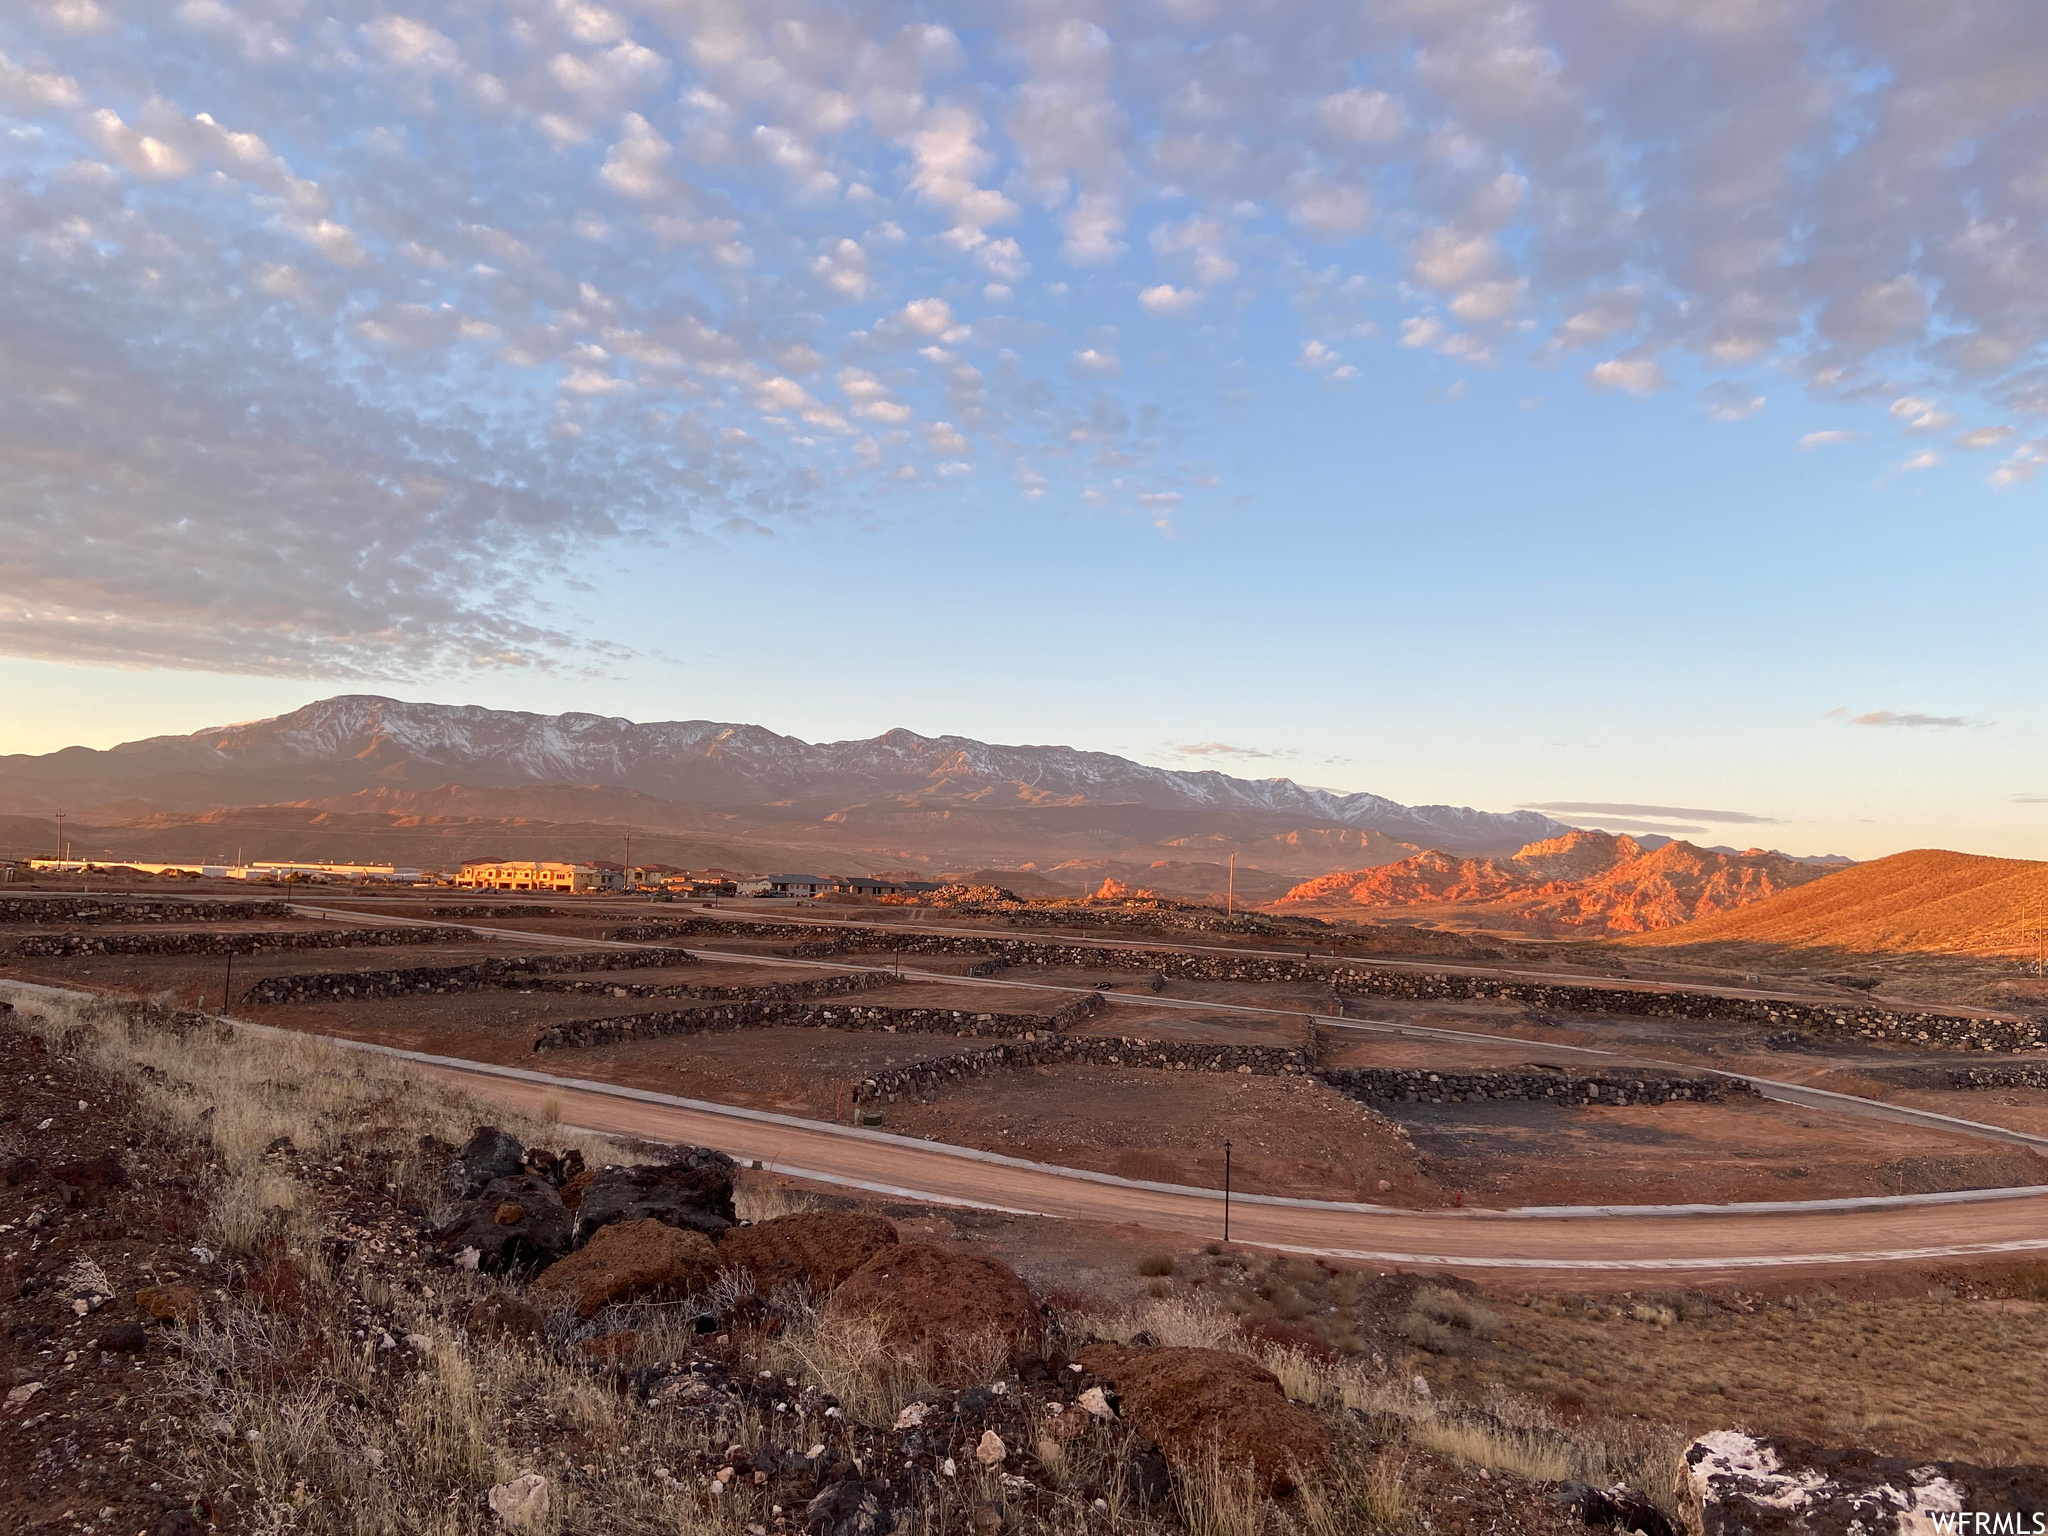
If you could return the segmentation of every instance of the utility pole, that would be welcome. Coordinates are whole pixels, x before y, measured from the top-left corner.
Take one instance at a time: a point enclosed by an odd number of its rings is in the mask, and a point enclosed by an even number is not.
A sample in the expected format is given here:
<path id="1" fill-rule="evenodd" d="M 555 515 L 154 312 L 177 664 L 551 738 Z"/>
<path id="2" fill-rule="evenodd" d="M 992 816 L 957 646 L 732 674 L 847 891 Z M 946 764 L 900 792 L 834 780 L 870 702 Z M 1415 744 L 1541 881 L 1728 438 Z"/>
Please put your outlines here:
<path id="1" fill-rule="evenodd" d="M 1224 1241 L 1228 1242 L 1230 1233 L 1231 1169 L 1231 1151 L 1232 1143 L 1226 1138 L 1225 1145 L 1224 1214 L 1223 1233 Z"/>
<path id="2" fill-rule="evenodd" d="M 1229 871 L 1227 889 L 1227 916 L 1234 916 L 1234 882 L 1235 852 L 1229 855 Z"/>
<path id="3" fill-rule="evenodd" d="M 631 875 L 630 854 L 630 835 L 626 835 L 624 842 L 624 863 L 622 867 L 622 889 L 631 889 L 633 884 Z"/>
<path id="4" fill-rule="evenodd" d="M 221 1012 L 225 1015 L 232 1002 L 231 986 L 232 982 L 232 965 L 235 951 L 232 942 L 228 946 L 226 972 L 224 980 L 223 1003 Z"/>
<path id="5" fill-rule="evenodd" d="M 56 812 L 57 844 L 57 860 L 61 865 L 64 855 L 63 824 L 66 812 L 60 807 Z"/>

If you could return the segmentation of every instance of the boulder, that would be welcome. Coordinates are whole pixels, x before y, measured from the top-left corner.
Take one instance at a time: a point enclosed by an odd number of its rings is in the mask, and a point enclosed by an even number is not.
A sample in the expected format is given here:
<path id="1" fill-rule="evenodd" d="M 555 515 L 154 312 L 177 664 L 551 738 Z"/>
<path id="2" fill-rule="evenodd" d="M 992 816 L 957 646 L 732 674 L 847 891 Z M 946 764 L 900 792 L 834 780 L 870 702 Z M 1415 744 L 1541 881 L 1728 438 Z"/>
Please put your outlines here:
<path id="1" fill-rule="evenodd" d="M 126 1171 L 114 1156 L 108 1153 L 92 1159 L 55 1165 L 48 1170 L 49 1178 L 59 1187 L 66 1204 L 96 1208 L 104 1205 L 108 1191 L 126 1186 L 128 1182 Z"/>
<path id="2" fill-rule="evenodd" d="M 181 1285 L 157 1285 L 143 1288 L 136 1293 L 135 1300 L 138 1310 L 156 1322 L 191 1324 L 197 1322 L 199 1315 L 199 1296 L 193 1288 Z"/>
<path id="3" fill-rule="evenodd" d="M 494 1126 L 479 1128 L 455 1155 L 445 1174 L 445 1191 L 451 1200 L 462 1201 L 476 1198 L 487 1185 L 496 1180 L 521 1174 L 525 1166 L 525 1150 L 514 1137 Z"/>
<path id="4" fill-rule="evenodd" d="M 1327 1430 L 1311 1412 L 1288 1401 L 1275 1375 L 1243 1356 L 1211 1349 L 1174 1347 L 1133 1348 L 1098 1343 L 1081 1349 L 1073 1358 L 1086 1372 L 1110 1382 L 1119 1396 L 1121 1413 L 1180 1467 L 1197 1464 L 1214 1449 L 1227 1462 L 1248 1462 L 1261 1483 L 1271 1492 L 1286 1492 L 1294 1486 L 1296 1469 L 1311 1473 L 1327 1466 L 1332 1448 Z"/>
<path id="5" fill-rule="evenodd" d="M 597 1172 L 582 1188 L 576 1216 L 576 1240 L 579 1245 L 604 1226 L 650 1218 L 713 1238 L 738 1222 L 733 1203 L 734 1159 L 711 1149 L 687 1147 L 674 1148 L 676 1155 L 668 1163 L 608 1167 Z"/>
<path id="6" fill-rule="evenodd" d="M 767 1296 L 782 1286 L 796 1285 L 822 1296 L 829 1293 L 876 1253 L 899 1242 L 896 1228 L 884 1218 L 854 1213 L 804 1212 L 727 1230 L 719 1240 L 720 1267 L 752 1275 L 757 1291 Z"/>
<path id="7" fill-rule="evenodd" d="M 617 1301 L 675 1299 L 705 1287 L 717 1272 L 717 1249 L 702 1233 L 680 1230 L 652 1217 L 601 1228 L 585 1246 L 554 1265 L 534 1285 L 535 1294 L 567 1298 L 579 1319 L 588 1319 L 604 1306 Z"/>
<path id="8" fill-rule="evenodd" d="M 524 1173 L 490 1180 L 474 1199 L 461 1202 L 449 1212 L 436 1232 L 437 1247 L 460 1263 L 493 1274 L 544 1268 L 570 1248 L 571 1219 L 553 1186 L 542 1179 Z M 464 1257 L 472 1248 L 477 1256 L 472 1262 Z"/>
<path id="9" fill-rule="evenodd" d="M 827 1322 L 868 1321 L 876 1327 L 885 1346 L 931 1373 L 935 1381 L 980 1379 L 991 1367 L 1039 1358 L 1043 1351 L 1043 1320 L 1027 1286 L 1009 1267 L 994 1259 L 899 1243 L 878 1250 L 840 1284 L 826 1304 Z"/>
<path id="10" fill-rule="evenodd" d="M 888 1485 L 882 1482 L 866 1482 L 854 1476 L 829 1484 L 813 1497 L 805 1509 L 803 1531 L 806 1536 L 887 1536 L 897 1528 Z"/>
<path id="11" fill-rule="evenodd" d="M 1963 1511 L 1995 1517 L 1983 1528 L 2025 1530 L 2034 1512 L 2048 1508 L 2048 1466 L 1982 1467 L 1960 1462 L 1913 1462 L 1860 1449 L 1833 1449 L 1785 1436 L 1762 1437 L 1726 1429 L 1705 1435 L 1688 1447 L 1677 1491 L 1701 1536 L 1830 1536 L 1843 1531 L 1939 1530 L 1934 1517 Z"/>

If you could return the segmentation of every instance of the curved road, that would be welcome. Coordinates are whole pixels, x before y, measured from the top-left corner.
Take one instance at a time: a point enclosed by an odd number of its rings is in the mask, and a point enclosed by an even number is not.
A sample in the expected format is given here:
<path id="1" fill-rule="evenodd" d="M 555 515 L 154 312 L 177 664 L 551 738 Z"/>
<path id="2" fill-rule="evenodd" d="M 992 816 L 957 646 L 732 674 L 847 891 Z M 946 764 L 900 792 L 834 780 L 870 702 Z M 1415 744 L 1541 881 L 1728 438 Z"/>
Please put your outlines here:
<path id="1" fill-rule="evenodd" d="M 2048 1252 L 2048 1187 L 1942 1195 L 1712 1207 L 1565 1208 L 1511 1211 L 1428 1211 L 1241 1195 L 1231 1201 L 1231 1240 L 1268 1249 L 1365 1262 L 1485 1271 L 1736 1276 L 1744 1272 L 1952 1260 Z M 844 1126 L 486 1064 L 391 1051 L 485 1099 L 536 1112 L 551 1100 L 564 1122 L 592 1131 L 712 1146 L 781 1174 L 912 1200 L 1153 1229 L 1201 1240 L 1221 1236 L 1223 1201 L 1218 1191 L 1124 1179 Z"/>
<path id="2" fill-rule="evenodd" d="M 1488 1211 L 1415 1211 L 1359 1204 L 1239 1195 L 1230 1202 L 1230 1238 L 1245 1245 L 1352 1261 L 1567 1277 L 1599 1274 L 1737 1278 L 1753 1271 L 1795 1271 L 2048 1253 L 2048 1186 L 1951 1194 L 1713 1207 L 1590 1207 Z M 715 1147 L 774 1172 L 907 1200 L 1151 1229 L 1201 1240 L 1222 1236 L 1224 1201 L 1219 1191 L 1132 1180 L 893 1135 L 607 1084 L 327 1037 L 336 1046 L 404 1059 L 484 1099 L 539 1113 L 547 1105 L 565 1122 L 590 1131 Z M 77 989 L 8 981 L 6 991 L 91 996 Z M 298 1033 L 231 1019 L 237 1027 L 268 1035 Z"/>

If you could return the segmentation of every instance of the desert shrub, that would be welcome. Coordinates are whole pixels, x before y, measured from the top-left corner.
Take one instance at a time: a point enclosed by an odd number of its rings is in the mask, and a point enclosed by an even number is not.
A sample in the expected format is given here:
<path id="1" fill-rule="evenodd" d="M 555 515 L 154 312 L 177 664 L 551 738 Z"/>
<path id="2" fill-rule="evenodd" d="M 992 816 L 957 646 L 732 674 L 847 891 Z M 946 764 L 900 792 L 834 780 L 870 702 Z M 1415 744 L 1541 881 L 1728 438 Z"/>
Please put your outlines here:
<path id="1" fill-rule="evenodd" d="M 1454 1353 L 1474 1340 L 1486 1341 L 1497 1337 L 1503 1325 L 1499 1316 L 1484 1305 L 1454 1292 L 1436 1288 L 1424 1288 L 1417 1291 L 1396 1330 L 1407 1343 L 1431 1353 Z"/>
<path id="2" fill-rule="evenodd" d="M 1165 1277 L 1173 1275 L 1175 1271 L 1175 1260 L 1171 1254 L 1160 1252 L 1145 1255 L 1138 1261 L 1137 1272 L 1140 1276 L 1153 1277 Z"/>

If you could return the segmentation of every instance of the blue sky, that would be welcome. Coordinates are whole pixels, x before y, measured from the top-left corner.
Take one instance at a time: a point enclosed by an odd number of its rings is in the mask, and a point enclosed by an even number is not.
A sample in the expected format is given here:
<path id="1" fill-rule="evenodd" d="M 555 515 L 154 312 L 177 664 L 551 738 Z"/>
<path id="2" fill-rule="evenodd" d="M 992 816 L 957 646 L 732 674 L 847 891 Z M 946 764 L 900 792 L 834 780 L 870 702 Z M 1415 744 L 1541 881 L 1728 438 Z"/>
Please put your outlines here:
<path id="1" fill-rule="evenodd" d="M 537 709 L 750 720 L 815 740 L 910 728 L 1087 747 L 1431 802 L 1597 806 L 1562 819 L 1861 856 L 1922 844 L 2048 857 L 2039 667 L 2048 317 L 2048 13 L 2020 0 L 1955 8 L 1810 0 L 1414 0 L 1333 6 L 755 4 L 35 0 L 0 13 L 0 510 L 6 751 L 95 744 L 268 713 L 344 689 Z"/>

